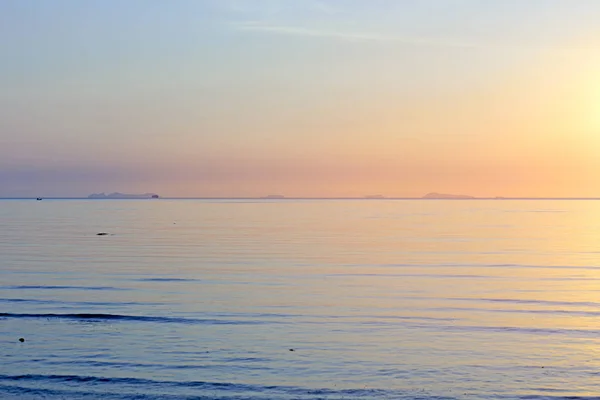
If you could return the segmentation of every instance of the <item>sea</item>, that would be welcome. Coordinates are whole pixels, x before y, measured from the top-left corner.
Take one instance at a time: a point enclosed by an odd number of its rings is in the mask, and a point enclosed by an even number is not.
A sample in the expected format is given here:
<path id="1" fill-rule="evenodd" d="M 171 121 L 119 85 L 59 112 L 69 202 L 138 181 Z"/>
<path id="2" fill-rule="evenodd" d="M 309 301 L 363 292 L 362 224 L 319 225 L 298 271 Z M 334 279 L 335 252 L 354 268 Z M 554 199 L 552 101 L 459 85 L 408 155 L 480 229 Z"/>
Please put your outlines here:
<path id="1" fill-rule="evenodd" d="M 0 399 L 217 399 L 221 400 L 462 399 L 600 399 L 600 200 L 296 200 L 290 199 L 238 200 L 42 200 L 0 200 Z"/>

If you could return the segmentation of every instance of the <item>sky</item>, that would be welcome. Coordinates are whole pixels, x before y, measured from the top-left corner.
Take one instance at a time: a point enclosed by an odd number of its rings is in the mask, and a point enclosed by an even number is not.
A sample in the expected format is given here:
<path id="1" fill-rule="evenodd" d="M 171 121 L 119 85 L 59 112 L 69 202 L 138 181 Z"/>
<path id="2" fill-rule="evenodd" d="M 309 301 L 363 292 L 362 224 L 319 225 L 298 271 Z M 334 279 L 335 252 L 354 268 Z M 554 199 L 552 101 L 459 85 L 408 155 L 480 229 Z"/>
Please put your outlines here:
<path id="1" fill-rule="evenodd" d="M 240 197 L 279 194 L 304 197 L 335 197 L 375 195 L 416 198 L 430 192 L 514 197 L 600 197 L 600 0 L 313 0 L 0 0 L 0 197 L 43 196 L 84 196 L 96 192 L 152 192 L 171 197 Z"/>

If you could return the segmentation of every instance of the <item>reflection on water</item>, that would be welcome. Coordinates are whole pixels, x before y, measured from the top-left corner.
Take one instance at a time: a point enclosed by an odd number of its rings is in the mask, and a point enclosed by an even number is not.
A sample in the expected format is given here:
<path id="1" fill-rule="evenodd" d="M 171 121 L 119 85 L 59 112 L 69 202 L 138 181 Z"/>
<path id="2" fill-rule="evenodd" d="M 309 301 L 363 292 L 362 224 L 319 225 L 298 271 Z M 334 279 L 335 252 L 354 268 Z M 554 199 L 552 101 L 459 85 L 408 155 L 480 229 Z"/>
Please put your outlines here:
<path id="1" fill-rule="evenodd" d="M 143 201 L 4 201 L 0 202 L 0 359 L 0 394 L 52 398 L 68 396 L 129 398 L 127 392 L 155 398 L 197 396 L 212 398 L 520 398 L 559 398 L 570 395 L 587 396 L 600 393 L 599 372 L 600 302 L 600 201 L 302 201 L 298 200 L 240 201 L 177 200 Z"/>

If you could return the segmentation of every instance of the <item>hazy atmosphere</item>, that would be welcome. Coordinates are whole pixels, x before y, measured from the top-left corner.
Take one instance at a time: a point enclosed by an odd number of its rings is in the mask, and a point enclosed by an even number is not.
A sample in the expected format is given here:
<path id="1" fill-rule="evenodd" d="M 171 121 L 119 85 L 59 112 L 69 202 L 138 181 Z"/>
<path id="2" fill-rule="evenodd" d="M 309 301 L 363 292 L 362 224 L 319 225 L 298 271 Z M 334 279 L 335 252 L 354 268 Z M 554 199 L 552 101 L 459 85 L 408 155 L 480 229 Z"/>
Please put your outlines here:
<path id="1" fill-rule="evenodd" d="M 575 197 L 600 196 L 600 23 L 600 2 L 595 0 L 441 0 L 299 1 L 295 0 L 229 1 L 4 0 L 0 4 L 0 197 L 37 196 L 84 196 L 99 191 L 155 192 L 163 196 L 261 196 L 275 193 L 290 196 L 419 196 L 432 191 L 487 196 Z"/>
<path id="2" fill-rule="evenodd" d="M 542 400 L 600 400 L 600 0 L 0 0 L 0 379 L 0 399 L 5 400 Z"/>

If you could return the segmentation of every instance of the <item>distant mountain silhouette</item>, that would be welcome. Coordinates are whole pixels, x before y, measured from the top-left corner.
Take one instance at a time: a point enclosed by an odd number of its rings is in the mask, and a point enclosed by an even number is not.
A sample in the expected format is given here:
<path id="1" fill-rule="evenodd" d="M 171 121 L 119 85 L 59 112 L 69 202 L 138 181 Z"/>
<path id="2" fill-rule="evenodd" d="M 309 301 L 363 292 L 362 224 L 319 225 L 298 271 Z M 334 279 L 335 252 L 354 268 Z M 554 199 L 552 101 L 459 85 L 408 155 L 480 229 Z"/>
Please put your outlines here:
<path id="1" fill-rule="evenodd" d="M 286 197 L 284 195 L 276 194 L 270 194 L 272 195 L 268 195 L 261 198 L 266 199 L 282 199 Z"/>
<path id="2" fill-rule="evenodd" d="M 128 194 L 115 192 L 108 194 L 102 193 L 92 194 L 87 197 L 90 199 L 141 199 L 160 198 L 157 194 L 152 193 L 136 194 Z"/>
<path id="3" fill-rule="evenodd" d="M 424 199 L 473 199 L 476 197 L 467 195 L 445 194 L 433 192 L 427 194 L 422 197 Z"/>

